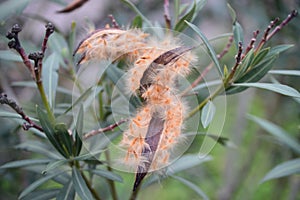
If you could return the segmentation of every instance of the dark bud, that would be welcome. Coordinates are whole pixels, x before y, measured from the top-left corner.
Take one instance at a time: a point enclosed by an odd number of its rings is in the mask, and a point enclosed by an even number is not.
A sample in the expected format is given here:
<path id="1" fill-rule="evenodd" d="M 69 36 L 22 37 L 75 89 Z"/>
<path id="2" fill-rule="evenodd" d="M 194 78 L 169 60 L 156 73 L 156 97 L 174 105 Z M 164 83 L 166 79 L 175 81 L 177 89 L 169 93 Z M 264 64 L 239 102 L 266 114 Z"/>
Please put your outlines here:
<path id="1" fill-rule="evenodd" d="M 28 56 L 28 58 L 32 60 L 37 61 L 43 58 L 44 54 L 41 52 L 33 52 L 35 53 L 30 53 Z"/>
<path id="2" fill-rule="evenodd" d="M 9 31 L 8 33 L 7 31 L 6 37 L 10 40 L 14 38 L 15 36 L 15 34 Z"/>
<path id="3" fill-rule="evenodd" d="M 22 31 L 22 28 L 17 24 L 16 24 L 12 27 L 11 31 L 12 33 L 17 34 Z"/>
<path id="4" fill-rule="evenodd" d="M 11 48 L 15 49 L 16 47 L 16 42 L 15 41 L 11 41 L 8 43 L 8 47 Z"/>
<path id="5" fill-rule="evenodd" d="M 55 28 L 53 24 L 50 22 L 45 25 L 47 35 L 48 34 L 49 35 L 53 33 Z"/>

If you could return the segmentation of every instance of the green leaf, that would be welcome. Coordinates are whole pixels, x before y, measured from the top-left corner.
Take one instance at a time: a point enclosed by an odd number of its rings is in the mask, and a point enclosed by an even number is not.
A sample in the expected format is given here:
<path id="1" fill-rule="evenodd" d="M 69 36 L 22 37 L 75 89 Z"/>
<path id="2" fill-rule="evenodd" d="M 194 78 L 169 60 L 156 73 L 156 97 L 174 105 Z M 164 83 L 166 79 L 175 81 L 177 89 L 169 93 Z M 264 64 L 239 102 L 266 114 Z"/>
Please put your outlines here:
<path id="1" fill-rule="evenodd" d="M 62 160 L 56 160 L 49 163 L 48 164 L 46 167 L 46 168 L 42 173 L 42 174 L 46 174 L 50 171 L 59 167 L 69 162 L 68 160 L 64 159 Z"/>
<path id="2" fill-rule="evenodd" d="M 186 21 L 186 22 L 190 28 L 192 28 L 197 34 L 201 39 L 206 47 L 208 51 L 209 56 L 210 56 L 214 63 L 217 68 L 218 71 L 220 76 L 223 77 L 223 72 L 218 60 L 216 54 L 214 50 L 210 44 L 208 40 L 205 35 L 201 32 L 199 28 L 193 24 L 190 23 Z"/>
<path id="3" fill-rule="evenodd" d="M 235 22 L 237 19 L 235 10 L 233 9 L 229 3 L 227 3 L 227 7 L 229 11 L 230 16 L 231 16 L 233 22 Z"/>
<path id="4" fill-rule="evenodd" d="M 100 169 L 95 169 L 93 170 L 89 170 L 90 172 L 94 174 L 105 178 L 110 180 L 120 182 L 122 183 L 123 181 L 122 177 L 119 175 L 109 171 Z"/>
<path id="5" fill-rule="evenodd" d="M 73 53 L 69 51 L 68 44 L 65 38 L 60 34 L 56 32 L 55 32 L 50 36 L 48 41 L 48 45 L 51 50 L 56 53 L 56 58 L 58 62 L 59 60 L 60 65 L 66 67 L 66 64 L 64 60 L 67 56 L 68 55 L 72 54 Z"/>
<path id="6" fill-rule="evenodd" d="M 65 171 L 56 171 L 55 173 L 47 175 L 39 179 L 31 184 L 24 190 L 22 192 L 19 197 L 20 199 L 24 197 L 33 191 L 40 186 L 46 182 L 63 173 Z"/>
<path id="7" fill-rule="evenodd" d="M 235 11 L 228 2 L 227 4 L 228 10 L 233 22 L 233 29 L 234 41 L 236 46 L 236 50 L 237 48 L 238 50 L 239 42 L 242 42 L 243 45 L 244 43 L 243 31 L 242 27 L 237 20 L 236 12 Z"/>
<path id="8" fill-rule="evenodd" d="M 194 1 L 193 5 L 189 11 L 181 18 L 175 26 L 174 30 L 180 32 L 182 32 L 185 28 L 186 30 L 187 25 L 185 21 L 189 22 L 192 21 L 193 17 L 195 13 L 196 7 L 196 2 Z"/>
<path id="9" fill-rule="evenodd" d="M 260 63 L 266 56 L 270 52 L 270 48 L 268 47 L 269 48 L 265 48 L 261 50 L 256 54 L 258 55 L 255 55 L 254 59 L 251 64 L 253 66 L 254 66 Z"/>
<path id="10" fill-rule="evenodd" d="M 60 123 L 55 125 L 55 136 L 60 144 L 60 145 L 64 150 L 64 151 L 68 158 L 72 155 L 73 151 L 73 139 L 71 135 L 70 135 L 66 126 L 66 124 L 62 123 Z"/>
<path id="11" fill-rule="evenodd" d="M 23 1 L 17 0 L 6 0 L 6 1 L 0 4 L 0 19 L 2 24 L 3 22 L 3 21 L 7 20 L 10 16 L 15 15 L 20 15 L 27 6 L 31 0 L 21 0 Z"/>
<path id="12" fill-rule="evenodd" d="M 40 122 L 45 133 L 47 137 L 51 143 L 60 154 L 67 158 L 68 156 L 65 152 L 63 148 L 61 146 L 55 135 L 55 129 L 52 124 L 48 118 L 48 117 L 37 105 L 37 112 Z"/>
<path id="13" fill-rule="evenodd" d="M 234 80 L 238 80 L 240 78 L 244 75 L 245 75 L 245 72 L 251 68 L 253 59 L 254 57 L 254 51 L 252 48 L 247 54 L 245 58 L 242 60 L 242 64 L 238 67 L 234 75 Z"/>
<path id="14" fill-rule="evenodd" d="M 24 197 L 19 200 L 47 200 L 55 198 L 56 194 L 57 195 L 59 191 L 58 189 L 42 189 L 44 190 L 40 190 L 32 192 Z"/>
<path id="15" fill-rule="evenodd" d="M 262 183 L 269 180 L 273 179 L 287 176 L 295 174 L 299 174 L 300 172 L 300 158 L 292 160 L 290 160 L 285 162 L 278 165 L 266 174 L 266 176 L 262 179 L 260 183 Z"/>
<path id="16" fill-rule="evenodd" d="M 5 165 L 0 166 L 0 169 L 15 168 L 30 166 L 35 165 L 43 165 L 48 163 L 52 161 L 51 159 L 27 159 L 25 160 L 21 160 L 9 162 L 4 164 Z"/>
<path id="17" fill-rule="evenodd" d="M 74 187 L 76 192 L 82 200 L 90 200 L 94 199 L 92 195 L 83 178 L 79 170 L 74 166 L 73 165 L 72 172 L 72 179 Z"/>
<path id="18" fill-rule="evenodd" d="M 68 41 L 69 49 L 71 50 L 75 49 L 74 47 L 76 40 L 76 23 L 74 20 L 71 25 L 71 32 L 70 32 Z M 72 53 L 68 56 L 70 56 L 70 60 L 74 59 L 73 58 L 72 51 L 69 52 Z"/>
<path id="19" fill-rule="evenodd" d="M 82 141 L 80 136 L 84 135 L 83 134 L 83 127 L 84 113 L 84 109 L 82 104 L 80 107 L 80 109 L 77 118 L 76 124 L 75 135 L 75 139 L 74 148 L 73 153 L 74 151 L 74 156 L 78 156 L 80 154 L 82 147 Z"/>
<path id="20" fill-rule="evenodd" d="M 237 20 L 233 25 L 234 43 L 235 41 L 236 49 L 240 48 L 239 47 L 239 43 L 240 41 L 243 45 L 244 43 L 243 29 L 242 27 Z"/>
<path id="21" fill-rule="evenodd" d="M 75 100 L 75 102 L 63 113 L 65 114 L 72 110 L 75 107 L 79 104 L 82 104 L 87 106 L 91 104 L 86 103 L 89 102 L 87 101 L 93 100 L 95 96 L 97 96 L 99 92 L 100 92 L 104 89 L 102 87 L 98 86 L 92 86 L 89 88 Z"/>
<path id="22" fill-rule="evenodd" d="M 213 118 L 215 114 L 216 109 L 215 106 L 212 101 L 208 101 L 206 105 L 203 108 L 201 114 L 201 122 L 204 128 L 207 128 L 213 119 Z"/>
<path id="23" fill-rule="evenodd" d="M 62 157 L 51 150 L 50 150 L 49 146 L 44 144 L 44 143 L 37 141 L 31 141 L 29 140 L 25 142 L 15 146 L 16 149 L 32 152 L 33 152 L 44 155 L 45 156 L 54 159 L 61 159 Z"/>
<path id="24" fill-rule="evenodd" d="M 207 196 L 198 186 L 191 182 L 181 177 L 172 175 L 171 177 L 179 181 L 185 185 L 187 186 L 198 194 L 201 198 L 205 200 L 209 200 L 209 198 Z"/>
<path id="25" fill-rule="evenodd" d="M 299 76 L 300 76 L 300 70 L 271 70 L 267 73 L 273 74 L 284 75 Z"/>
<path id="26" fill-rule="evenodd" d="M 266 76 L 265 75 L 273 66 L 274 61 L 277 59 L 278 55 L 274 55 L 273 57 L 269 57 L 264 59 L 261 63 L 256 66 L 248 71 L 246 74 L 234 82 L 237 84 L 240 83 L 258 82 L 262 77 Z M 226 94 L 234 94 L 240 92 L 241 92 L 247 89 L 247 87 L 240 87 L 232 86 L 227 88 L 226 89 Z"/>
<path id="27" fill-rule="evenodd" d="M 143 20 L 141 16 L 139 15 L 137 15 L 133 20 L 131 26 L 131 28 L 142 28 L 143 22 Z"/>
<path id="28" fill-rule="evenodd" d="M 7 118 L 19 119 L 23 121 L 22 122 L 22 124 L 24 120 L 21 119 L 23 118 L 18 114 L 14 113 L 5 111 L 0 111 L 0 117 Z"/>
<path id="29" fill-rule="evenodd" d="M 280 141 L 284 144 L 286 145 L 299 154 L 300 154 L 300 144 L 296 142 L 297 140 L 298 139 L 294 138 L 291 136 L 284 130 L 280 127 L 266 120 L 252 115 L 248 115 L 248 118 L 256 123 L 260 126 L 266 131 L 273 135 L 274 136 Z"/>
<path id="30" fill-rule="evenodd" d="M 212 157 L 210 156 L 201 157 L 197 154 L 189 154 L 183 156 L 177 160 L 171 165 L 168 168 L 166 172 L 167 175 L 172 175 L 177 173 L 188 169 L 196 166 L 205 162 L 212 160 Z"/>
<path id="31" fill-rule="evenodd" d="M 144 188 L 162 179 L 164 179 L 168 176 L 170 176 L 177 173 L 188 169 L 196 166 L 203 163 L 204 162 L 210 161 L 212 158 L 211 156 L 200 157 L 200 155 L 196 154 L 189 154 L 183 156 L 177 160 L 172 164 L 168 167 L 165 174 L 166 176 L 161 177 L 154 175 L 150 176 L 149 178 L 145 180 L 142 186 Z"/>
<path id="32" fill-rule="evenodd" d="M 180 0 L 174 0 L 174 18 L 176 23 L 178 20 L 178 18 L 180 14 Z"/>
<path id="33" fill-rule="evenodd" d="M 23 62 L 23 61 L 20 55 L 19 55 L 11 50 L 0 50 L 0 59 L 3 60 L 12 61 L 19 62 Z"/>
<path id="34" fill-rule="evenodd" d="M 104 152 L 105 150 L 103 149 L 99 149 L 101 150 L 91 151 L 89 153 L 74 157 L 73 159 L 75 160 L 82 161 L 89 159 L 93 157 L 95 157 L 100 154 Z"/>
<path id="35" fill-rule="evenodd" d="M 148 23 L 146 24 L 150 27 L 154 27 L 153 26 L 150 20 L 147 19 L 138 9 L 131 1 L 127 0 L 121 0 L 122 2 L 126 4 L 138 15 L 142 18 L 145 23 Z"/>
<path id="36" fill-rule="evenodd" d="M 269 53 L 268 56 L 271 56 L 279 54 L 289 49 L 295 45 L 291 45 L 285 44 L 283 45 L 278 45 L 274 47 L 271 48 Z"/>
<path id="37" fill-rule="evenodd" d="M 58 57 L 56 53 L 52 53 L 45 61 L 43 65 L 42 76 L 43 85 L 47 96 L 49 101 L 50 107 L 54 108 L 56 92 L 57 87 L 58 83 L 58 77 L 59 61 Z"/>
<path id="38" fill-rule="evenodd" d="M 293 88 L 286 85 L 281 84 L 265 83 L 236 83 L 232 85 L 234 86 L 243 87 L 252 87 L 269 90 L 280 94 L 292 97 L 300 98 L 300 93 L 296 90 Z"/>
<path id="39" fill-rule="evenodd" d="M 69 183 L 65 185 L 64 186 L 57 195 L 56 198 L 56 200 L 74 200 L 75 196 L 75 190 L 73 184 L 72 180 L 71 182 L 70 180 Z"/>

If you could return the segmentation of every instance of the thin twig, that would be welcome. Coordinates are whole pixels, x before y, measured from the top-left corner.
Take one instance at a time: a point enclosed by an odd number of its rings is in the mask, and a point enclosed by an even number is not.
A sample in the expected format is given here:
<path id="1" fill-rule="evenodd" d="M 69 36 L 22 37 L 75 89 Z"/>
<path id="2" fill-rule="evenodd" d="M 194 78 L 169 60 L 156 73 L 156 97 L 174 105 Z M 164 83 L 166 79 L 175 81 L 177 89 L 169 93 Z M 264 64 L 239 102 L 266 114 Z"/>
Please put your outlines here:
<path id="1" fill-rule="evenodd" d="M 190 87 L 185 90 L 181 95 L 182 96 L 186 96 L 187 93 L 192 89 L 198 85 L 204 78 L 207 74 L 212 68 L 213 66 L 213 62 L 209 62 L 211 63 L 206 67 L 198 78 L 194 80 L 194 81 L 190 86 Z M 223 58 L 226 53 L 228 53 L 229 50 L 233 42 L 233 36 L 230 36 L 228 42 L 222 51 L 217 55 L 217 59 L 219 60 Z"/>
<path id="2" fill-rule="evenodd" d="M 111 14 L 107 16 L 111 19 L 113 27 L 114 28 L 115 28 L 119 29 L 119 25 L 116 21 L 113 15 Z"/>
<path id="3" fill-rule="evenodd" d="M 247 47 L 243 55 L 242 54 L 242 59 L 246 56 L 249 51 L 254 48 L 254 45 L 256 41 L 257 37 L 259 33 L 259 30 L 257 30 L 253 32 L 253 36 L 250 41 L 250 42 Z"/>
<path id="4" fill-rule="evenodd" d="M 169 10 L 169 0 L 164 0 L 164 16 L 166 24 L 166 28 L 169 29 L 171 29 L 171 20 Z"/>
<path id="5" fill-rule="evenodd" d="M 265 28 L 264 34 L 256 50 L 257 53 L 267 41 L 268 35 L 271 30 L 279 20 L 278 16 L 277 18 L 276 18 L 272 21 L 270 23 L 267 28 L 266 30 Z"/>
<path id="6" fill-rule="evenodd" d="M 17 24 L 15 24 L 11 29 L 11 30 L 7 32 L 6 36 L 10 41 L 8 44 L 9 48 L 15 49 L 19 54 L 21 57 L 23 61 L 23 62 L 30 72 L 33 79 L 34 77 L 34 70 L 32 65 L 25 51 L 21 45 L 18 35 L 22 30 L 22 28 Z"/>
<path id="7" fill-rule="evenodd" d="M 0 102 L 1 104 L 5 104 L 9 106 L 25 120 L 28 124 L 24 123 L 22 127 L 23 127 L 23 129 L 27 131 L 28 130 L 31 128 L 33 128 L 37 129 L 42 132 L 43 132 L 43 128 L 33 122 L 24 112 L 22 108 L 18 105 L 17 104 L 14 100 L 7 97 L 7 94 L 2 93 L 1 95 L 0 93 Z"/>
<path id="8" fill-rule="evenodd" d="M 104 128 L 101 128 L 97 130 L 93 130 L 87 133 L 83 136 L 83 139 L 86 139 L 90 137 L 94 136 L 98 134 L 101 134 L 108 131 L 112 131 L 113 129 L 126 122 L 130 120 L 128 119 L 122 119 L 124 120 L 119 120 L 121 121 L 114 123 L 116 124 L 112 124 Z"/>
<path id="9" fill-rule="evenodd" d="M 222 52 L 217 55 L 217 57 L 219 60 L 223 58 L 225 54 L 227 54 L 233 42 L 233 38 L 235 37 L 231 36 L 230 36 L 228 40 L 228 42 L 225 47 L 222 51 Z"/>
<path id="10" fill-rule="evenodd" d="M 43 54 L 44 54 L 47 47 L 47 43 L 50 35 L 54 32 L 54 28 L 53 24 L 49 22 L 49 24 L 48 22 L 45 26 L 46 30 L 44 38 L 42 45 L 42 48 L 41 49 Z"/>
<path id="11" fill-rule="evenodd" d="M 235 64 L 231 71 L 231 72 L 228 77 L 226 82 L 224 83 L 226 88 L 227 85 L 232 79 L 238 67 L 241 63 L 242 59 L 242 50 L 243 52 L 242 42 L 239 42 L 238 47 L 238 52 L 235 58 L 236 60 Z"/>
<path id="12" fill-rule="evenodd" d="M 297 10 L 293 10 L 280 25 L 276 26 L 276 27 L 268 36 L 266 40 L 268 41 L 269 40 L 278 32 L 286 25 L 294 18 L 298 15 L 298 11 Z"/>
<path id="13" fill-rule="evenodd" d="M 107 179 L 108 182 L 111 190 L 112 198 L 114 200 L 118 200 L 118 197 L 115 185 L 115 182 L 113 180 Z M 105 155 L 107 163 L 107 170 L 111 172 L 113 172 L 112 168 L 110 167 L 111 165 L 110 160 L 111 162 L 110 153 L 108 149 L 106 152 L 105 150 Z"/>

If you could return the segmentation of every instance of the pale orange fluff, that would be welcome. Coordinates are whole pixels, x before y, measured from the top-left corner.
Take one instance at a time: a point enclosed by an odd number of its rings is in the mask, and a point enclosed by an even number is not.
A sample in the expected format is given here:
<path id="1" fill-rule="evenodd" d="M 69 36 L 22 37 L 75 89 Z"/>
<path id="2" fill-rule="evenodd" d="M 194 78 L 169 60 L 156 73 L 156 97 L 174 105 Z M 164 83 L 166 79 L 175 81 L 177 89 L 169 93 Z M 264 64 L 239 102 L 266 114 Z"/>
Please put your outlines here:
<path id="1" fill-rule="evenodd" d="M 85 39 L 81 42 L 75 52 L 78 53 L 83 54 L 84 58 L 81 63 L 88 61 L 95 60 L 116 60 L 122 57 L 127 57 L 132 60 L 136 59 L 139 55 L 138 50 L 146 45 L 144 40 L 148 35 L 137 29 L 126 30 L 114 29 L 106 29 L 98 30 L 93 32 Z"/>
<path id="2" fill-rule="evenodd" d="M 152 162 L 149 171 L 158 169 L 167 165 L 171 156 L 172 150 L 179 141 L 183 125 L 186 107 L 178 93 L 175 83 L 178 77 L 185 77 L 190 71 L 190 65 L 197 60 L 192 52 L 185 52 L 177 58 L 162 66 L 150 77 L 151 83 L 142 93 L 142 97 L 145 101 L 145 105 L 138 110 L 134 117 L 130 119 L 127 130 L 123 132 L 123 137 L 119 145 L 125 152 L 123 161 L 126 165 L 131 166 L 135 169 L 139 166 L 145 167 L 147 163 Z M 131 91 L 128 93 L 136 93 L 140 87 L 140 82 L 146 69 L 161 55 L 169 51 L 181 46 L 179 40 L 171 35 L 167 35 L 162 39 L 152 37 L 138 29 L 131 30 L 105 29 L 96 32 L 91 35 L 81 43 L 76 51 L 84 55 L 83 62 L 96 59 L 115 60 L 121 57 L 127 58 L 132 64 L 127 73 L 127 88 Z M 145 149 L 152 150 L 145 140 L 151 119 L 153 115 L 157 115 L 164 120 L 163 129 L 160 136 L 158 145 L 152 160 L 142 155 Z"/>

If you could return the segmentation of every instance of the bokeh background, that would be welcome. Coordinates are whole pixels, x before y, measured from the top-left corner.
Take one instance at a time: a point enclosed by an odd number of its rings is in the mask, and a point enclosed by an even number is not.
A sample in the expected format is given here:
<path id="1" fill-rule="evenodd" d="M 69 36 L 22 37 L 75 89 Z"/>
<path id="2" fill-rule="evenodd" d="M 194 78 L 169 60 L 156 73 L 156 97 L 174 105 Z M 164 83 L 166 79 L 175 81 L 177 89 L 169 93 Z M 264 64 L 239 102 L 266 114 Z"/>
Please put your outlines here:
<path id="1" fill-rule="evenodd" d="M 232 199 L 300 199 L 300 176 L 296 175 L 278 179 L 259 184 L 264 175 L 277 164 L 295 157 L 292 151 L 263 130 L 253 122 L 246 118 L 247 113 L 262 117 L 280 126 L 300 141 L 300 109 L 299 104 L 290 98 L 270 92 L 250 89 L 240 94 L 227 96 L 227 116 L 222 136 L 227 137 L 234 147 L 216 145 L 210 154 L 214 159 L 187 171 L 181 175 L 197 184 L 211 199 L 227 200 Z M 122 2 L 115 0 L 89 0 L 84 6 L 70 13 L 62 14 L 55 12 L 64 8 L 72 0 L 33 0 L 28 3 L 22 15 L 11 16 L 4 21 L 0 22 L 0 48 L 6 51 L 8 41 L 5 37 L 6 32 L 13 24 L 18 23 L 22 25 L 23 29 L 21 36 L 22 43 L 28 51 L 35 50 L 40 43 L 44 33 L 43 27 L 46 21 L 51 21 L 62 34 L 69 33 L 73 20 L 77 25 L 77 42 L 87 34 L 90 23 L 100 28 L 111 22 L 107 15 L 113 14 L 118 23 L 126 28 L 135 17 L 135 13 Z M 300 0 L 234 0 L 230 1 L 220 0 L 208 0 L 206 4 L 194 22 L 208 38 L 232 31 L 232 22 L 226 4 L 230 3 L 236 11 L 238 20 L 243 27 L 246 41 L 251 40 L 252 32 L 259 28 L 262 32 L 272 19 L 276 17 L 284 19 L 291 10 L 295 9 L 299 10 Z M 19 102 L 28 111 L 36 101 L 37 92 L 30 88 L 18 87 L 12 83 L 19 81 L 30 80 L 30 75 L 22 64 L 12 64 L 0 59 L 0 92 L 5 92 Z M 293 69 L 300 70 L 300 18 L 298 17 L 275 36 L 269 45 L 284 44 L 295 44 L 293 48 L 281 55 L 274 65 L 274 69 Z M 9 161 L 33 157 L 31 153 L 15 150 L 14 146 L 26 140 L 31 135 L 25 132 L 11 120 L 0 118 L 0 165 Z M 19 169 L 0 170 L 0 199 L 16 199 L 19 192 L 35 179 L 32 173 Z M 143 192 L 141 199 L 200 199 L 193 191 L 172 179 L 168 179 L 160 184 L 153 185 Z M 159 0 L 131 0 L 149 20 L 159 24 L 164 24 L 164 15 L 163 1 Z M 300 83 L 299 76 L 274 76 L 281 82 L 300 90 Z M 235 48 L 231 48 L 230 52 L 225 56 L 223 60 L 233 61 Z M 192 152 L 199 150 L 199 139 L 195 139 L 189 151 Z M 221 50 L 225 44 L 226 40 L 213 43 L 217 50 Z M 4 12 L 2 6 L 10 0 L 0 2 L 0 10 Z M 170 13 L 172 17 L 173 1 L 170 0 Z M 191 4 L 190 0 L 181 0 L 182 3 Z M 119 183 L 118 190 L 122 191 L 123 186 Z M 187 35 L 192 34 L 186 30 Z"/>

